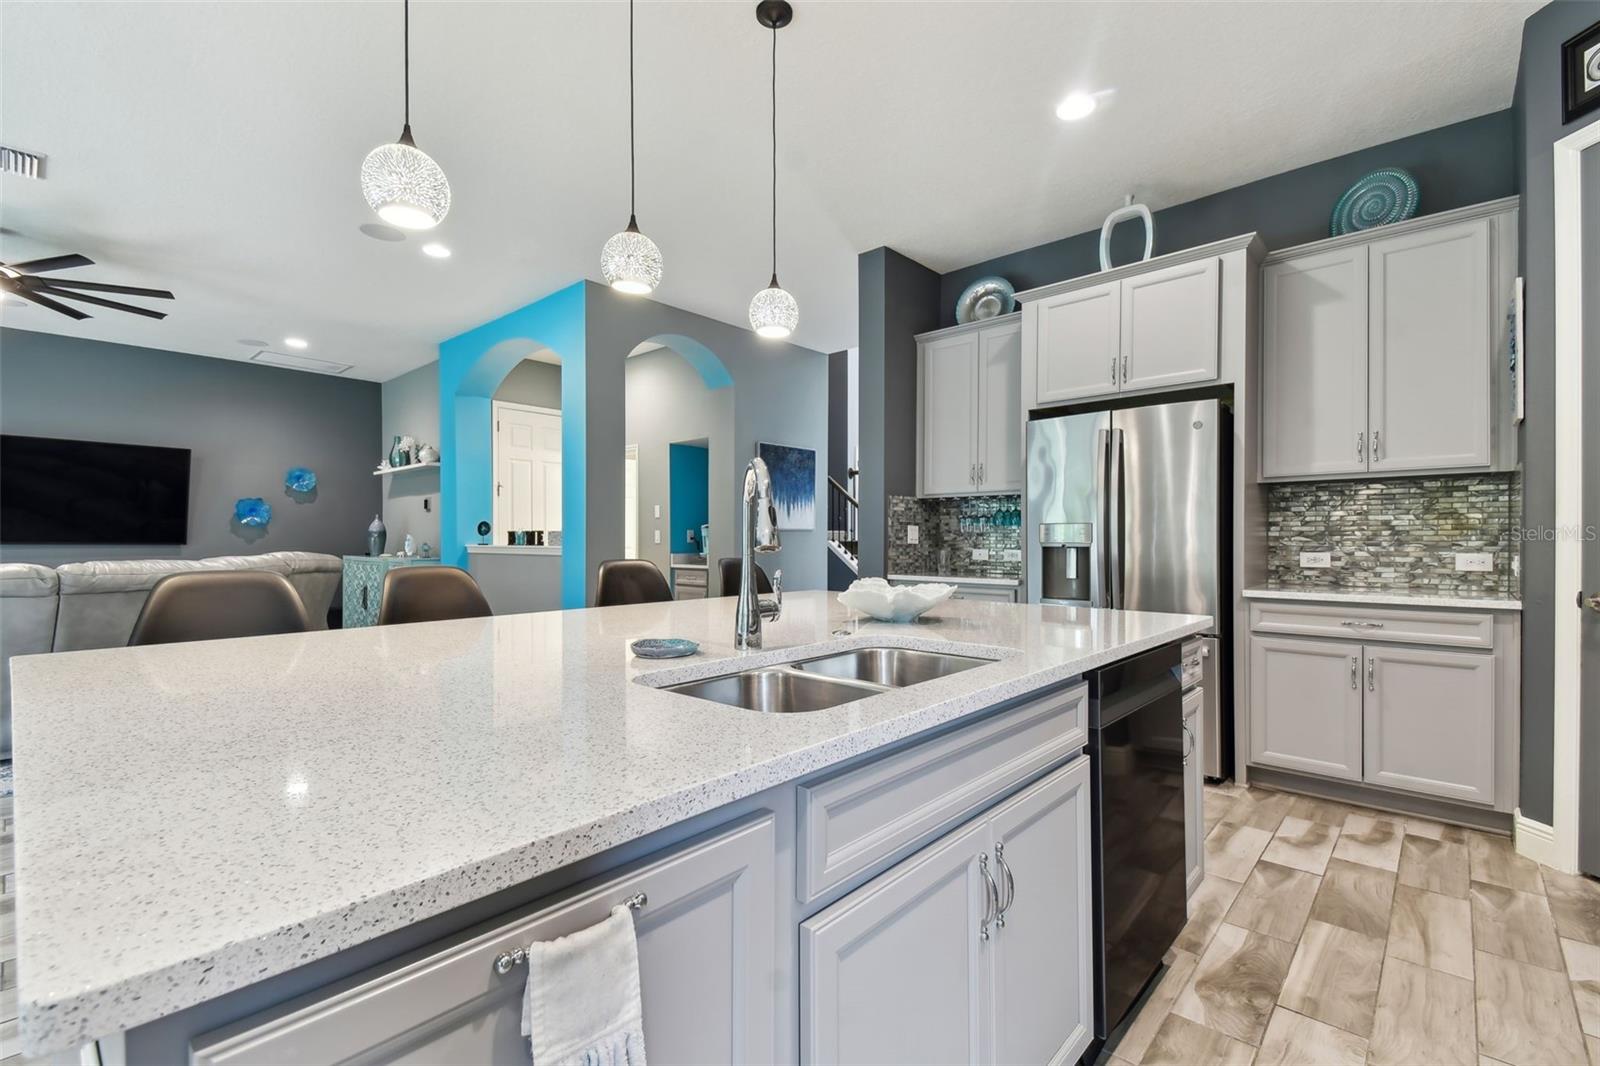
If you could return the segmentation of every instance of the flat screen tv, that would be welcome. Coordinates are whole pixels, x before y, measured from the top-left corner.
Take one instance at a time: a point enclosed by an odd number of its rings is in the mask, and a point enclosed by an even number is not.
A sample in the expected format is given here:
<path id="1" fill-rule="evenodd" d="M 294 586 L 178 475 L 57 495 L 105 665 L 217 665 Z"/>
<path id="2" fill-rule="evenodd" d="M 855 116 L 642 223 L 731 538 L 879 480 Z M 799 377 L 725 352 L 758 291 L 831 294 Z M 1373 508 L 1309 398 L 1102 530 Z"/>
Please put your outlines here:
<path id="1" fill-rule="evenodd" d="M 186 543 L 191 454 L 188 449 L 0 434 L 0 544 L 39 544 L 178 545 Z"/>

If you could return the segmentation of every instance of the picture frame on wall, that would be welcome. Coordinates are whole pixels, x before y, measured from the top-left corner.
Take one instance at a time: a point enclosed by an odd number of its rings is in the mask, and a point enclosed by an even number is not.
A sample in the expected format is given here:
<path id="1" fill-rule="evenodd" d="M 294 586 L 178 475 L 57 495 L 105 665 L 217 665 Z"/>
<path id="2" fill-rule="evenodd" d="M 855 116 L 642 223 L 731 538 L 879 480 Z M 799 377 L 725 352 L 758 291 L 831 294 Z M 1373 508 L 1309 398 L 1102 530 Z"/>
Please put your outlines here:
<path id="1" fill-rule="evenodd" d="M 1563 123 L 1570 123 L 1600 107 L 1600 21 L 1563 43 L 1561 56 L 1563 89 Z"/>
<path id="2" fill-rule="evenodd" d="M 777 517 L 779 530 L 814 530 L 816 526 L 816 450 L 765 442 L 757 442 L 756 455 L 765 462 L 771 481 L 772 501 Z"/>

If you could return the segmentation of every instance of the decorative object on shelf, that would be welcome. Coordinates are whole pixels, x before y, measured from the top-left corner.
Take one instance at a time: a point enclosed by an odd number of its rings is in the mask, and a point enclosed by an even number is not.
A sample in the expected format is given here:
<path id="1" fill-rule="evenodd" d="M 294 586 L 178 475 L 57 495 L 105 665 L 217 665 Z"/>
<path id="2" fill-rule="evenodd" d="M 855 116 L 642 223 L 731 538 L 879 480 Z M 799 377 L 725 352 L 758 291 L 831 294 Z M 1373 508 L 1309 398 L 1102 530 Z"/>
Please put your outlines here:
<path id="1" fill-rule="evenodd" d="M 1563 43 L 1562 49 L 1563 123 L 1570 123 L 1600 106 L 1600 21 Z"/>
<path id="2" fill-rule="evenodd" d="M 416 544 L 413 535 L 408 532 L 403 539 L 402 553 L 405 557 L 410 558 L 416 556 Z"/>
<path id="3" fill-rule="evenodd" d="M 492 526 L 490 522 L 486 521 L 480 521 L 475 528 L 481 544 L 486 545 L 490 543 L 490 537 L 492 530 Z"/>
<path id="4" fill-rule="evenodd" d="M 297 466 L 289 469 L 285 476 L 285 487 L 291 491 L 298 493 L 308 493 L 314 491 L 317 486 L 317 477 L 314 471 L 308 468 Z"/>
<path id="5" fill-rule="evenodd" d="M 367 155 L 361 166 L 360 179 L 363 193 L 370 207 L 387 223 L 408 230 L 432 229 L 447 215 L 451 202 L 450 185 L 439 165 L 415 145 L 409 123 L 409 0 L 403 0 L 403 59 L 404 111 L 403 128 L 397 142 L 378 146 Z"/>
<path id="6" fill-rule="evenodd" d="M 1365 175 L 1348 188 L 1334 207 L 1330 222 L 1330 235 L 1339 236 L 1404 221 L 1415 216 L 1419 203 L 1420 191 L 1416 181 L 1407 171 L 1396 168 L 1384 168 Z"/>
<path id="7" fill-rule="evenodd" d="M 38 276 L 43 273 L 94 265 L 92 260 L 80 254 L 65 254 L 10 264 L 0 264 L 0 292 L 45 308 L 75 320 L 90 318 L 88 313 L 59 302 L 68 300 L 163 320 L 167 314 L 95 295 L 90 293 L 129 295 L 147 298 L 174 299 L 173 293 L 165 290 Z"/>
<path id="8" fill-rule="evenodd" d="M 1125 220 L 1138 218 L 1144 222 L 1145 242 L 1143 254 L 1139 261 L 1148 261 L 1153 253 L 1154 226 L 1152 214 L 1147 206 L 1141 203 L 1135 203 L 1131 193 L 1125 196 L 1124 205 L 1108 214 L 1102 224 L 1099 245 L 1099 258 L 1101 270 L 1106 271 L 1113 269 L 1110 250 L 1111 235 L 1116 225 Z"/>
<path id="9" fill-rule="evenodd" d="M 963 291 L 955 305 L 956 320 L 958 324 L 984 320 L 1009 313 L 1015 309 L 1016 303 L 1013 286 L 1006 279 L 996 276 L 988 276 L 976 280 Z"/>
<path id="10" fill-rule="evenodd" d="M 424 443 L 417 446 L 413 462 L 420 464 L 427 464 L 439 462 L 440 457 L 439 453 L 435 447 L 429 444 Z"/>
<path id="11" fill-rule="evenodd" d="M 389 468 L 394 468 L 407 465 L 408 459 L 403 449 L 403 436 L 394 434 L 392 445 L 386 461 Z"/>
<path id="12" fill-rule="evenodd" d="M 647 638 L 634 641 L 629 646 L 635 656 L 648 659 L 663 659 L 683 657 L 695 654 L 699 650 L 699 646 L 695 641 L 684 638 Z"/>
<path id="13" fill-rule="evenodd" d="M 234 506 L 234 518 L 240 525 L 255 528 L 265 527 L 270 523 L 272 515 L 272 507 L 259 497 L 239 498 Z"/>
<path id="14" fill-rule="evenodd" d="M 558 547 L 562 546 L 562 532 L 559 530 L 552 530 L 547 532 L 547 546 L 552 547 Z"/>
<path id="15" fill-rule="evenodd" d="M 423 541 L 418 549 L 418 555 L 422 558 L 433 558 L 433 549 L 429 542 Z"/>
<path id="16" fill-rule="evenodd" d="M 855 580 L 845 592 L 839 594 L 838 602 L 848 608 L 868 615 L 876 620 L 898 623 L 910 622 L 955 593 L 956 585 L 932 583 L 896 587 L 880 577 Z"/>
<path id="17" fill-rule="evenodd" d="M 382 556 L 386 545 L 387 531 L 380 514 L 375 516 L 367 531 L 367 554 L 373 557 Z"/>
<path id="18" fill-rule="evenodd" d="M 1525 415 L 1525 385 L 1522 372 L 1522 354 L 1525 349 L 1524 320 L 1524 279 L 1520 276 L 1514 280 L 1511 305 L 1507 315 L 1508 337 L 1508 363 L 1513 396 L 1513 409 L 1515 422 L 1523 422 Z"/>
<path id="19" fill-rule="evenodd" d="M 799 311 L 796 299 L 779 285 L 776 272 L 777 250 L 777 131 L 776 76 L 777 30 L 790 24 L 793 18 L 793 8 L 787 0 L 760 0 L 755 11 L 759 24 L 770 30 L 772 35 L 772 72 L 771 91 L 772 113 L 772 271 L 769 285 L 754 296 L 749 307 L 749 320 L 752 328 L 761 338 L 782 339 L 790 337 L 798 325 Z"/>
<path id="20" fill-rule="evenodd" d="M 643 295 L 652 292 L 660 283 L 663 272 L 663 258 L 658 246 L 638 229 L 636 214 L 636 178 L 634 116 L 634 2 L 629 0 L 629 130 L 630 152 L 630 217 L 626 228 L 610 237 L 603 246 L 601 258 L 602 275 L 611 288 L 624 294 Z"/>
<path id="21" fill-rule="evenodd" d="M 815 528 L 816 452 L 812 449 L 760 442 L 757 446 L 757 456 L 765 462 L 771 479 L 773 504 L 777 513 L 779 530 L 811 530 Z"/>

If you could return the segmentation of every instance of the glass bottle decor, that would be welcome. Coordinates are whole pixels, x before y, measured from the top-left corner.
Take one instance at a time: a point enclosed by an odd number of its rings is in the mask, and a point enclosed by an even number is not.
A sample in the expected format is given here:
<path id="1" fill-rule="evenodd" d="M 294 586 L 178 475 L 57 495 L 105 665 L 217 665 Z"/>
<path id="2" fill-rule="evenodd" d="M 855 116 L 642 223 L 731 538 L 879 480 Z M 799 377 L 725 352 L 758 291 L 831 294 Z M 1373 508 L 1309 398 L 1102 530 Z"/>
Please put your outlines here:
<path id="1" fill-rule="evenodd" d="M 403 439 L 401 435 L 394 435 L 391 450 L 389 454 L 389 465 L 393 468 L 406 465 L 405 455 L 402 446 Z"/>
<path id="2" fill-rule="evenodd" d="M 368 555 L 373 557 L 382 556 L 386 543 L 387 531 L 380 514 L 375 516 L 367 531 L 367 541 Z"/>

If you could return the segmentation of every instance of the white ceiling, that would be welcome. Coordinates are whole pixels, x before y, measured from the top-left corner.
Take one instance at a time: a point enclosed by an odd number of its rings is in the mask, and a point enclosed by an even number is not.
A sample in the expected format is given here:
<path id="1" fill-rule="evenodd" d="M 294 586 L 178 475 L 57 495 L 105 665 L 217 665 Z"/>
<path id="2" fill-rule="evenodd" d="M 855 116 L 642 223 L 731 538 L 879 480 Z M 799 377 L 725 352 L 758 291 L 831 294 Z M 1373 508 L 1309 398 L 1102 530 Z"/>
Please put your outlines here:
<path id="1" fill-rule="evenodd" d="M 81 324 L 8 301 L 0 317 L 8 325 L 232 358 L 251 357 L 241 339 L 309 338 L 308 354 L 353 365 L 348 375 L 382 381 L 433 359 L 437 342 L 598 270 L 599 245 L 627 220 L 626 6 L 619 2 L 416 2 L 412 10 L 413 131 L 450 177 L 455 205 L 435 236 L 456 252 L 448 262 L 423 258 L 419 238 L 384 244 L 357 231 L 372 219 L 356 183 L 363 154 L 400 131 L 399 3 L 0 3 L 0 123 L 6 144 L 48 155 L 47 181 L 0 178 L 0 260 L 77 250 L 99 261 L 83 278 L 171 287 L 179 297 L 164 323 L 107 312 Z M 911 3 L 797 1 L 796 22 L 780 35 L 780 278 L 801 302 L 800 344 L 831 351 L 856 344 L 856 253 L 887 244 L 939 271 L 1095 227 L 1128 190 L 1158 209 L 1277 172 L 1509 106 L 1526 2 Z M 642 0 L 638 11 L 640 223 L 665 252 L 663 301 L 740 325 L 768 270 L 768 41 L 748 2 Z M 1058 122 L 1053 105 L 1072 88 L 1114 89 L 1101 111 L 1077 125 Z"/>

